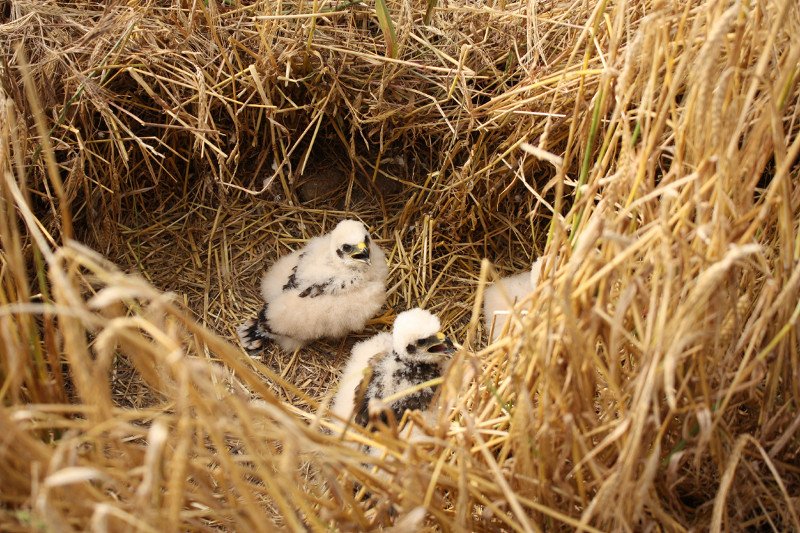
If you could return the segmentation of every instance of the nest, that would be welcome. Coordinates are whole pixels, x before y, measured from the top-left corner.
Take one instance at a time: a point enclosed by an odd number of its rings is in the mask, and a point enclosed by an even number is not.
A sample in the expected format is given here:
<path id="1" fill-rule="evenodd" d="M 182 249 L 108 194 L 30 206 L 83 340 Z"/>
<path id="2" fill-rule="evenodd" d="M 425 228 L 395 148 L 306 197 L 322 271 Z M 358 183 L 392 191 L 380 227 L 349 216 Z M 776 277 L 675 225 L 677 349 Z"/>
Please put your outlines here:
<path id="1" fill-rule="evenodd" d="M 761 3 L 678 1 L 672 3 L 344 2 L 144 2 L 135 4 L 11 0 L 0 9 L 3 50 L 0 120 L 0 332 L 1 519 L 9 530 L 352 530 L 441 531 L 800 530 L 798 447 L 800 396 L 800 241 L 800 85 L 798 81 L 800 9 L 790 0 Z M 345 218 L 360 218 L 386 252 L 390 270 L 387 306 L 361 333 L 284 354 L 274 346 L 252 359 L 238 345 L 234 329 L 259 307 L 258 282 L 268 264 Z M 421 442 L 407 442 L 392 428 L 333 436 L 323 415 L 353 342 L 389 328 L 396 314 L 415 305 L 433 311 L 460 349 L 442 382 L 437 420 Z M 516 304 L 507 330 L 492 344 L 480 320 L 483 290 L 500 276 L 526 270 L 542 254 L 549 259 L 536 289 Z M 351 443 L 366 443 L 383 454 L 366 455 Z"/>

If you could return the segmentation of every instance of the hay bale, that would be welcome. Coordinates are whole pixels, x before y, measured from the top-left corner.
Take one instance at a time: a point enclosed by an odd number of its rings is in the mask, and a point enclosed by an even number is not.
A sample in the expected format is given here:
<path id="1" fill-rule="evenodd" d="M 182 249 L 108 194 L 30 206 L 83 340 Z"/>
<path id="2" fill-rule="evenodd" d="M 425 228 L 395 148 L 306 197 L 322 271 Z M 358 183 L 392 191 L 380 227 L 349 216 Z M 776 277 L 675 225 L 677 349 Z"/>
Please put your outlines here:
<path id="1" fill-rule="evenodd" d="M 2 521 L 11 528 L 187 530 L 515 530 L 800 530 L 798 451 L 800 248 L 799 104 L 800 16 L 796 2 L 563 3 L 361 2 L 110 4 L 15 0 L 0 11 L 3 59 L 0 134 L 0 325 Z M 418 305 L 433 311 L 463 348 L 441 385 L 441 418 L 424 443 L 402 443 L 391 430 L 331 436 L 318 413 L 335 391 L 337 373 L 355 339 L 315 344 L 293 357 L 271 352 L 254 361 L 233 343 L 235 326 L 257 306 L 257 281 L 268 263 L 352 214 L 369 223 L 391 262 L 389 306 L 364 335 L 386 328 L 399 310 Z M 522 326 L 488 347 L 479 314 L 484 287 L 502 274 L 524 270 L 542 252 L 558 258 L 519 308 Z M 350 446 L 351 439 L 387 450 L 382 457 L 366 455 Z"/>

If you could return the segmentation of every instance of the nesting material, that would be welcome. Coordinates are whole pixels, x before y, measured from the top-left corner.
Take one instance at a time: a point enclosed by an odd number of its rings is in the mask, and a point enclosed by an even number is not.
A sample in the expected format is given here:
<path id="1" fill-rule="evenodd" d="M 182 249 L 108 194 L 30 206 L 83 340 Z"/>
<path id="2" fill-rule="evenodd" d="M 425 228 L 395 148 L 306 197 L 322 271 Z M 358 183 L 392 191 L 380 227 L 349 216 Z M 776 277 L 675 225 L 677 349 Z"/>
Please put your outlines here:
<path id="1" fill-rule="evenodd" d="M 543 257 L 539 257 L 533 264 L 530 271 L 502 278 L 486 290 L 484 301 L 484 323 L 486 332 L 489 333 L 492 342 L 496 340 L 505 330 L 512 308 L 535 289 L 538 283 L 543 264 Z M 519 310 L 523 316 L 527 314 L 527 310 Z"/>
<path id="2" fill-rule="evenodd" d="M 0 521 L 7 530 L 280 531 L 667 531 L 800 531 L 798 449 L 800 390 L 799 295 L 800 155 L 800 4 L 796 0 L 631 2 L 263 2 L 113 2 L 16 0 L 0 10 L 0 37 L 5 53 L 0 98 L 0 414 Z M 390 261 L 386 307 L 429 309 L 463 347 L 445 374 L 433 403 L 451 423 L 432 443 L 399 439 L 391 426 L 334 437 L 318 430 L 319 401 L 330 397 L 357 335 L 307 345 L 301 354 L 274 349 L 258 361 L 243 354 L 234 329 L 264 305 L 259 283 L 268 265 L 348 217 L 364 221 Z M 535 250 L 562 251 L 557 271 L 516 306 L 529 309 L 523 341 L 485 344 L 476 287 L 491 281 L 481 259 L 491 257 L 501 272 L 520 273 Z M 400 510 L 423 509 L 414 526 L 352 498 L 352 481 Z M 366 323 L 363 339 L 391 326 L 391 313 Z M 365 441 L 385 454 L 370 457 L 349 443 Z M 329 160 L 343 172 L 313 183 Z M 519 334 L 518 311 L 505 327 Z"/>
<path id="3" fill-rule="evenodd" d="M 237 331 L 242 344 L 247 350 L 254 351 L 263 348 L 265 341 L 273 340 L 284 350 L 293 351 L 314 340 L 325 337 L 338 338 L 363 328 L 367 321 L 378 313 L 386 299 L 386 279 L 388 272 L 384 252 L 374 243 L 361 221 L 343 220 L 328 234 L 313 238 L 302 248 L 280 259 L 268 270 L 262 281 L 262 296 L 265 302 L 257 317 L 242 324 Z"/>

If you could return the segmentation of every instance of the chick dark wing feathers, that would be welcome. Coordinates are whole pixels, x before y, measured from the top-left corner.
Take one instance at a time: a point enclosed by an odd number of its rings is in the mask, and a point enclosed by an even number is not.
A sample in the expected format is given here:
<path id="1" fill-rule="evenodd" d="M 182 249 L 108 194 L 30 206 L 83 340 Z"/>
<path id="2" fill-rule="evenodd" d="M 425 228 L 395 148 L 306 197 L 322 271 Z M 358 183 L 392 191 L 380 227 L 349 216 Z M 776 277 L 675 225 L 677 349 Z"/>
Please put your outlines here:
<path id="1" fill-rule="evenodd" d="M 313 298 L 332 292 L 328 289 L 333 283 L 334 279 L 329 279 L 324 282 L 320 283 L 316 283 L 308 286 L 299 293 L 299 297 L 304 298 L 306 297 Z"/>
<path id="2" fill-rule="evenodd" d="M 258 313 L 257 318 L 248 320 L 240 326 L 238 332 L 244 346 L 246 350 L 253 351 L 261 349 L 264 345 L 264 341 L 273 337 L 273 333 L 269 325 L 267 314 L 267 304 Z"/>
<path id="3" fill-rule="evenodd" d="M 283 286 L 282 289 L 284 292 L 289 290 L 296 289 L 298 286 L 296 276 L 297 268 L 296 264 L 292 269 L 287 281 Z"/>
<path id="4" fill-rule="evenodd" d="M 298 257 L 298 262 L 291 270 L 290 274 L 286 282 L 282 288 L 284 292 L 294 290 L 298 290 L 298 296 L 302 298 L 314 298 L 322 295 L 335 293 L 340 289 L 345 289 L 348 285 L 353 285 L 356 279 L 344 280 L 338 284 L 334 278 L 330 278 L 323 281 L 310 282 L 310 284 L 305 285 L 298 278 L 298 269 L 304 270 L 306 253 L 301 253 Z"/>
<path id="5" fill-rule="evenodd" d="M 370 361 L 368 373 L 356 389 L 354 396 L 355 423 L 362 426 L 367 426 L 370 420 L 369 411 L 369 404 L 371 399 L 382 399 L 398 391 L 391 390 L 387 392 L 385 388 L 385 383 L 407 383 L 420 384 L 441 376 L 441 367 L 439 363 L 416 362 L 401 362 L 399 356 L 393 351 L 388 354 L 381 354 L 375 357 Z M 386 409 L 392 411 L 395 421 L 399 422 L 406 410 L 427 410 L 437 390 L 438 386 L 430 386 L 404 396 L 392 402 Z M 381 364 L 388 358 L 393 358 L 398 364 L 390 376 L 386 376 L 385 365 Z M 388 418 L 385 412 L 380 414 L 381 421 L 388 424 Z"/>
<path id="6" fill-rule="evenodd" d="M 411 361 L 399 367 L 394 373 L 395 377 L 398 381 L 404 379 L 416 383 L 422 383 L 436 378 L 441 376 L 441 365 L 437 362 L 433 363 L 429 362 Z"/>
<path id="7" fill-rule="evenodd" d="M 414 362 L 406 362 L 405 364 L 399 365 L 393 374 L 392 381 L 396 383 L 405 382 L 416 384 L 420 384 L 441 376 L 441 367 L 439 363 Z M 406 410 L 413 410 L 417 409 L 423 411 L 427 410 L 437 390 L 438 386 L 429 386 L 404 396 L 394 401 L 390 406 L 398 422 Z"/>

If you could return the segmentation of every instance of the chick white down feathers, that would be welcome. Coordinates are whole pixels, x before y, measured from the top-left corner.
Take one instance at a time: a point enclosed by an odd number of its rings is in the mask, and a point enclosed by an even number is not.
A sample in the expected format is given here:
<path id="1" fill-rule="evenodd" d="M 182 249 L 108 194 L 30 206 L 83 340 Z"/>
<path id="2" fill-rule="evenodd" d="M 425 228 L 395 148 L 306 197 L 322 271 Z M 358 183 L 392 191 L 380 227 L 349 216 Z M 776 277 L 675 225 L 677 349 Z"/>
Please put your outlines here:
<path id="1" fill-rule="evenodd" d="M 351 332 L 362 330 L 366 322 L 380 311 L 386 299 L 386 280 L 388 273 L 384 252 L 374 242 L 361 222 L 354 220 L 343 220 L 330 233 L 310 239 L 304 247 L 277 260 L 262 278 L 262 296 L 265 302 L 256 319 L 252 319 L 239 326 L 238 333 L 243 346 L 250 351 L 261 349 L 266 339 L 273 339 L 283 350 L 292 351 L 320 338 L 339 338 Z"/>
<path id="2" fill-rule="evenodd" d="M 368 426 L 370 403 L 380 403 L 386 398 L 442 375 L 447 362 L 454 351 L 453 345 L 440 331 L 439 319 L 431 313 L 416 308 L 399 314 L 395 320 L 392 333 L 383 332 L 354 346 L 349 359 L 343 370 L 338 391 L 334 399 L 330 412 L 345 420 L 353 420 L 357 425 Z M 426 412 L 436 391 L 435 387 L 427 387 L 394 400 L 384 407 L 393 412 L 394 420 L 399 423 L 406 409 L 417 409 Z M 385 423 L 389 417 L 382 417 Z"/>
<path id="3" fill-rule="evenodd" d="M 543 264 L 543 258 L 539 257 L 533 264 L 530 272 L 525 272 L 503 278 L 486 290 L 484 300 L 484 317 L 486 333 L 491 332 L 491 342 L 495 341 L 504 330 L 511 308 L 533 291 L 537 287 Z"/>

